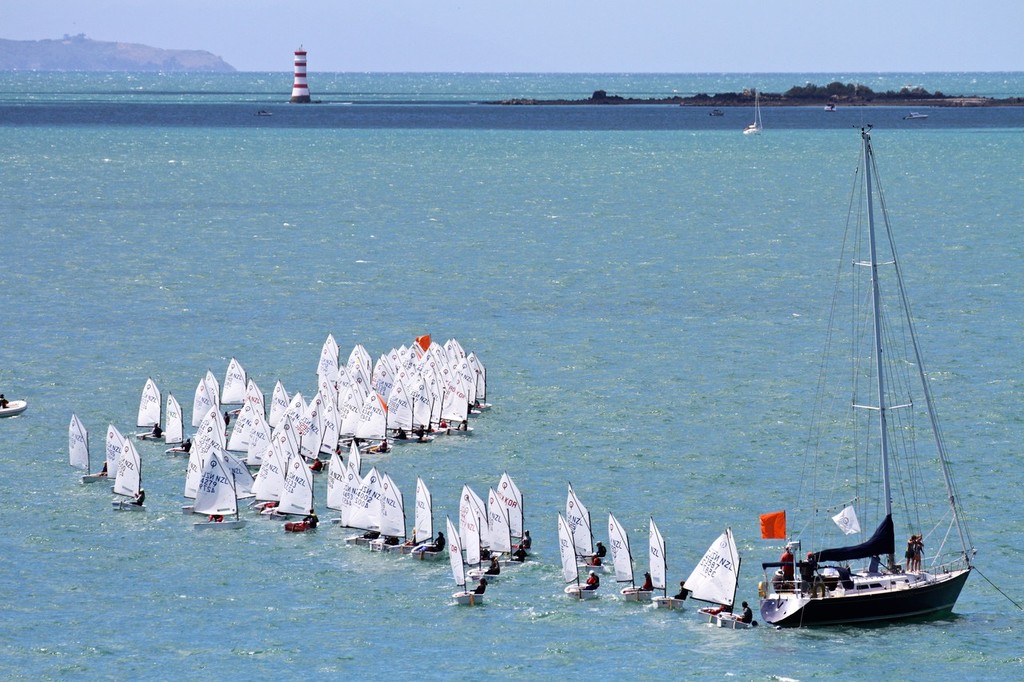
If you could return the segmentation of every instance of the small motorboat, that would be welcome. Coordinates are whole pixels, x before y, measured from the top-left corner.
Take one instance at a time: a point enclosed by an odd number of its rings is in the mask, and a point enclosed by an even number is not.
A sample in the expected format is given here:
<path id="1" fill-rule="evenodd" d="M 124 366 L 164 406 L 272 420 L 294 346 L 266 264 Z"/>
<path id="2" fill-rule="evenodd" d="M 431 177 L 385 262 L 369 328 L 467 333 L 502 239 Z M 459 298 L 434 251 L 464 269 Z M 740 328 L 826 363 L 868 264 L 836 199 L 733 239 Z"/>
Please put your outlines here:
<path id="1" fill-rule="evenodd" d="M 23 400 L 12 400 L 7 402 L 6 407 L 0 408 L 0 418 L 13 416 L 23 413 L 27 408 L 27 401 Z"/>
<path id="2" fill-rule="evenodd" d="M 724 112 L 720 109 L 715 108 L 710 113 L 709 111 L 709 116 L 716 117 L 724 116 Z"/>
<path id="3" fill-rule="evenodd" d="M 902 119 L 906 120 L 928 119 L 928 114 L 924 114 L 916 112 L 911 112 Z"/>

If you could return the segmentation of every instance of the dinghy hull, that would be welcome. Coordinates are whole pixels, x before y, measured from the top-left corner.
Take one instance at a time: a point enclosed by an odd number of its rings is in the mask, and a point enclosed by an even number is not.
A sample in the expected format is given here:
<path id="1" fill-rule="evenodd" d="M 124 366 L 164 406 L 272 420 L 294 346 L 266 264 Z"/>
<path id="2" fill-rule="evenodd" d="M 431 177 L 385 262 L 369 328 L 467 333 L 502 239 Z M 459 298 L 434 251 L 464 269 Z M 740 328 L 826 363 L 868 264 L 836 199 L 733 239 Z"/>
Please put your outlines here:
<path id="1" fill-rule="evenodd" d="M 217 522 L 198 522 L 193 524 L 193 528 L 197 531 L 236 529 L 243 528 L 247 522 L 243 519 L 242 519 Z"/>
<path id="2" fill-rule="evenodd" d="M 685 601 L 671 597 L 652 597 L 651 600 L 655 607 L 660 609 L 681 610 L 684 608 Z"/>
<path id="3" fill-rule="evenodd" d="M 484 604 L 484 595 L 475 593 L 470 591 L 465 591 L 452 594 L 457 604 L 473 606 Z"/>
<path id="4" fill-rule="evenodd" d="M 583 600 L 597 599 L 597 590 L 588 590 L 576 585 L 569 585 L 564 590 L 565 594 L 576 599 Z"/>

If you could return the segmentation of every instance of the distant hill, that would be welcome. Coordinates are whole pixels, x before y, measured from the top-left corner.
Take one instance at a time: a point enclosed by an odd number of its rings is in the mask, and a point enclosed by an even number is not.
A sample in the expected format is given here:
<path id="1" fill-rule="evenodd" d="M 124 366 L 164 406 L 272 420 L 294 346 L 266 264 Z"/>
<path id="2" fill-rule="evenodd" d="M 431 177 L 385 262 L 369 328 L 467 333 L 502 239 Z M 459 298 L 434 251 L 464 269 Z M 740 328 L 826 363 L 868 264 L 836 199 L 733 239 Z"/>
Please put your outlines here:
<path id="1" fill-rule="evenodd" d="M 176 71 L 215 72 L 234 72 L 236 69 L 217 56 L 205 51 L 162 49 L 139 44 L 95 41 L 80 34 L 53 40 L 24 41 L 0 39 L 0 71 L 23 70 L 64 71 L 135 71 L 158 72 Z"/>

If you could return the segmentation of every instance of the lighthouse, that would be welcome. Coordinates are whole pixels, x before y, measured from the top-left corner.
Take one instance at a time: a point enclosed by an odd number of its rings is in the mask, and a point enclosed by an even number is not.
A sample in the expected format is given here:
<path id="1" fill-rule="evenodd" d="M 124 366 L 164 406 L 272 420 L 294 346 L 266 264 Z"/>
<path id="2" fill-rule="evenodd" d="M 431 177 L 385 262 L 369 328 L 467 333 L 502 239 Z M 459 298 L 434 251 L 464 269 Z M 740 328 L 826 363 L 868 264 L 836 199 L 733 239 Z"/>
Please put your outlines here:
<path id="1" fill-rule="evenodd" d="M 301 48 L 294 52 L 294 80 L 290 103 L 310 103 L 311 101 L 308 87 L 306 69 L 306 51 Z"/>

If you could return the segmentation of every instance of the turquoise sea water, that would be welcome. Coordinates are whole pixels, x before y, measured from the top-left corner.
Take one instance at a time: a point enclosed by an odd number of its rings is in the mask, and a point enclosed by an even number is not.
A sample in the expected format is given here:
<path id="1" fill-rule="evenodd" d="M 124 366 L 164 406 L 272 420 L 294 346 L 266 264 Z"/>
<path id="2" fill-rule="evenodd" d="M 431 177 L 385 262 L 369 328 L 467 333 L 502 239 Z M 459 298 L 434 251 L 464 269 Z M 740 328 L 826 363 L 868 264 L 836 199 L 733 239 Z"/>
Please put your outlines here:
<path id="1" fill-rule="evenodd" d="M 730 632 L 708 629 L 692 613 L 657 613 L 607 596 L 587 605 L 566 601 L 558 568 L 555 519 L 570 480 L 600 528 L 609 510 L 627 527 L 642 572 L 648 515 L 654 515 L 668 544 L 669 582 L 683 580 L 714 536 L 731 525 L 745 560 L 739 598 L 755 601 L 760 562 L 778 557 L 779 544 L 759 538 L 758 514 L 792 504 L 850 184 L 858 156 L 860 112 L 839 126 L 825 113 L 765 111 L 765 135 L 742 136 L 750 112 L 728 111 L 723 120 L 654 125 L 646 109 L 594 113 L 565 126 L 556 112 L 521 113 L 513 126 L 467 102 L 514 96 L 711 91 L 847 80 L 839 75 L 657 76 L 310 75 L 326 101 L 356 101 L 354 119 L 332 118 L 341 107 L 275 108 L 273 118 L 251 115 L 286 98 L 291 75 L 167 76 L 0 74 L 0 322 L 0 392 L 31 401 L 24 416 L 0 421 L 6 530 L 2 538 L 0 669 L 8 679 L 357 677 L 493 675 L 774 679 L 1012 678 L 1022 675 L 1021 613 L 978 574 L 971 577 L 952 618 L 875 628 Z M 295 536 L 256 518 L 240 533 L 195 534 L 180 512 L 184 465 L 155 444 L 141 443 L 147 514 L 112 514 L 103 484 L 82 487 L 66 459 L 67 422 L 75 411 L 88 427 L 96 462 L 108 422 L 132 433 L 139 394 L 148 375 L 185 405 L 206 369 L 220 376 L 234 355 L 268 394 L 278 378 L 291 391 L 313 394 L 319 348 L 330 331 L 346 354 L 358 342 L 376 356 L 423 333 L 458 339 L 488 365 L 490 412 L 477 418 L 473 437 L 399 449 L 378 462 L 404 491 L 409 509 L 417 475 L 431 486 L 437 524 L 453 514 L 464 482 L 483 495 L 507 469 L 523 491 L 537 558 L 491 589 L 484 609 L 456 609 L 449 569 L 347 548 L 335 527 Z M 874 144 L 981 573 L 1020 602 L 1021 388 L 1024 125 L 1017 110 L 1000 109 L 951 120 L 939 109 L 925 122 L 904 122 L 897 111 L 877 111 Z M 1022 95 L 1023 74 L 875 74 L 875 81 L 964 94 Z"/>

